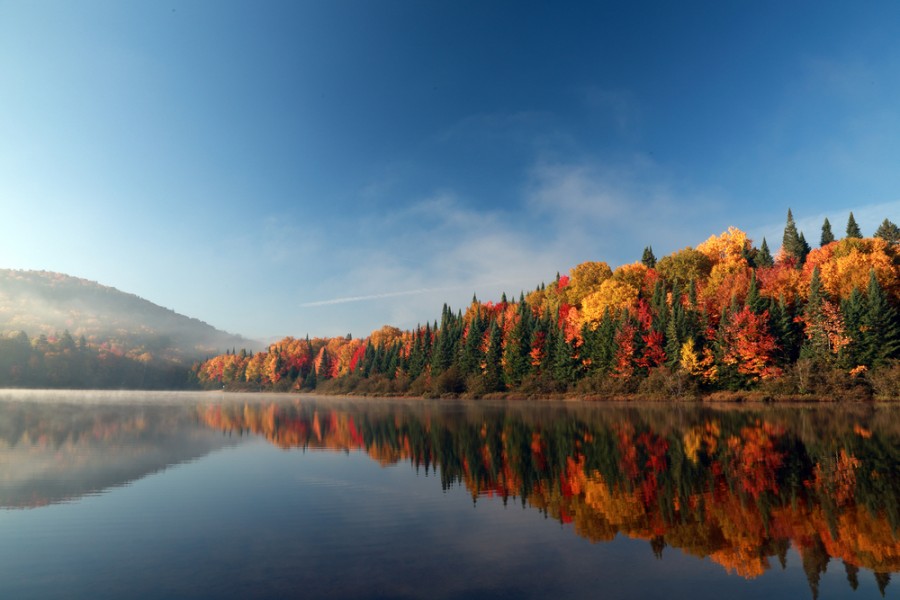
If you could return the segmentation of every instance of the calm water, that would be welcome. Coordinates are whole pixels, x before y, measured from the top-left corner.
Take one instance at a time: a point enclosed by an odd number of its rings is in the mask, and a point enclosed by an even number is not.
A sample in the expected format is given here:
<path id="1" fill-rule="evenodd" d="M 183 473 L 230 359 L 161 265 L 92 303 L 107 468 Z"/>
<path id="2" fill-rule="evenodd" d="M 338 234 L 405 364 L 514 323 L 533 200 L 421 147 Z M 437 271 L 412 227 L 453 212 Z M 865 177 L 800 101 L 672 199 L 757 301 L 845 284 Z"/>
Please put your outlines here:
<path id="1" fill-rule="evenodd" d="M 0 392 L 0 598 L 260 598 L 307 597 L 362 598 L 584 597 L 623 598 L 900 598 L 900 498 L 900 411 L 889 409 L 728 409 L 564 404 L 366 401 L 250 395 L 170 394 L 64 394 Z"/>

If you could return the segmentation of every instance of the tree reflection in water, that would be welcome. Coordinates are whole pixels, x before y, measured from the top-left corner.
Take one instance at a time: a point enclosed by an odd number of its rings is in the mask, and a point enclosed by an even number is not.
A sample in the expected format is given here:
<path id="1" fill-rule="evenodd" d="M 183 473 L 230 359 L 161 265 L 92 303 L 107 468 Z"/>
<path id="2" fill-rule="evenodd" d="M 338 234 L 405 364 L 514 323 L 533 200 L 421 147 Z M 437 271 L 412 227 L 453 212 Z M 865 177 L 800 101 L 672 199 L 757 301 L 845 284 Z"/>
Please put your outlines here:
<path id="1" fill-rule="evenodd" d="M 834 409 L 730 410 L 667 408 L 611 408 L 452 404 L 319 403 L 305 400 L 291 403 L 200 406 L 200 421 L 217 430 L 261 435 L 281 448 L 361 450 L 384 465 L 407 460 L 415 467 L 437 472 L 444 487 L 464 485 L 475 500 L 484 496 L 516 500 L 572 526 L 576 533 L 594 542 L 611 540 L 618 534 L 647 540 L 658 558 L 668 546 L 715 561 L 729 572 L 754 579 L 770 568 L 773 557 L 784 569 L 789 546 L 799 552 L 814 599 L 818 594 L 819 580 L 832 558 L 843 561 L 849 585 L 856 590 L 860 567 L 872 571 L 883 594 L 892 573 L 900 572 L 900 424 L 889 410 L 860 409 L 852 411 Z"/>

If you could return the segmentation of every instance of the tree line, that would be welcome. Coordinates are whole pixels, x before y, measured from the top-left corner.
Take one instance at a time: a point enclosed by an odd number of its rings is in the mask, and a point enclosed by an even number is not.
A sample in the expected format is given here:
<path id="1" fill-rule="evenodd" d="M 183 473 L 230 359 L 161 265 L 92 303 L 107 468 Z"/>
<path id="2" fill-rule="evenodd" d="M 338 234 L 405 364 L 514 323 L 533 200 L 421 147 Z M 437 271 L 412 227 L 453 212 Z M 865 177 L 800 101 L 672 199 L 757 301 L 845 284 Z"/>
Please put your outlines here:
<path id="1" fill-rule="evenodd" d="M 752 392 L 782 396 L 805 395 L 858 398 L 900 396 L 900 254 L 900 229 L 886 218 L 873 237 L 863 237 L 851 212 L 844 237 L 837 239 L 827 218 L 823 223 L 819 247 L 811 248 L 789 209 L 780 250 L 773 256 L 765 239 L 756 247 L 743 231 L 734 228 L 657 260 L 649 245 L 639 261 L 613 269 L 603 261 L 585 262 L 517 299 L 483 303 L 474 297 L 464 311 L 444 305 L 439 319 L 405 332 L 387 325 L 365 338 L 285 338 L 259 353 L 229 351 L 195 366 L 194 372 L 201 385 L 252 389 L 311 390 L 339 393 L 485 396 L 491 394 L 533 395 L 575 393 L 580 395 L 686 397 L 719 392 Z"/>

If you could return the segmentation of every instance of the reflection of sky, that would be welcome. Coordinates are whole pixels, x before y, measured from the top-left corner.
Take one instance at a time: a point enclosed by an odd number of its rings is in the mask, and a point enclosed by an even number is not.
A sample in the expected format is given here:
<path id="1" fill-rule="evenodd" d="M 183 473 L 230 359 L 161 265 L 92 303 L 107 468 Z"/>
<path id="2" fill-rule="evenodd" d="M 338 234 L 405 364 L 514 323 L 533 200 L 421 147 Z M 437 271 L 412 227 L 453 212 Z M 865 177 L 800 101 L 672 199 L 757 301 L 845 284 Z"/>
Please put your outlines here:
<path id="1" fill-rule="evenodd" d="M 157 473 L 101 495 L 31 511 L 0 511 L 0 598 L 117 598 L 138 596 L 167 598 L 322 597 L 500 597 L 709 598 L 808 597 L 809 591 L 799 556 L 790 552 L 786 573 L 777 566 L 751 582 L 725 574 L 720 566 L 667 547 L 658 561 L 645 541 L 618 537 L 614 542 L 593 544 L 575 534 L 572 529 L 512 500 L 505 507 L 500 499 L 480 498 L 474 507 L 470 493 L 459 486 L 443 492 L 439 479 L 402 463 L 383 468 L 363 453 L 284 451 L 259 440 Z M 833 562 L 819 590 L 849 591 L 839 562 Z M 870 573 L 860 573 L 859 598 L 875 590 Z"/>

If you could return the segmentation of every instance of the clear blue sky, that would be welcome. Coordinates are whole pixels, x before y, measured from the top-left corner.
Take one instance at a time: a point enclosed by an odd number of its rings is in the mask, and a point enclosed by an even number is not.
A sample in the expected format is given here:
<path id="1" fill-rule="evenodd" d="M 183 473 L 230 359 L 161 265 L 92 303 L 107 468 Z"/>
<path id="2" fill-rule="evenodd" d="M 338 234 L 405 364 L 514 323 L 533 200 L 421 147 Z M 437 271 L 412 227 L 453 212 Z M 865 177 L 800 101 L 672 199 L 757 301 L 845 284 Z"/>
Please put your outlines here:
<path id="1" fill-rule="evenodd" d="M 529 289 L 584 260 L 604 260 L 614 266 L 639 259 L 645 244 L 661 256 L 735 225 L 777 250 L 788 206 L 813 246 L 825 215 L 841 233 L 851 209 L 868 236 L 883 218 L 900 219 L 900 2 L 470 2 L 464 1 L 164 2 L 0 1 L 0 267 L 61 271 L 119 288 L 233 332 L 260 338 L 288 335 L 364 335 L 383 324 L 407 327 L 438 317 L 444 300 L 459 308 L 475 294 L 487 300 Z"/>

